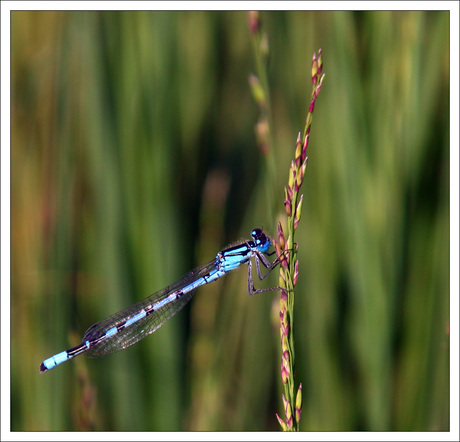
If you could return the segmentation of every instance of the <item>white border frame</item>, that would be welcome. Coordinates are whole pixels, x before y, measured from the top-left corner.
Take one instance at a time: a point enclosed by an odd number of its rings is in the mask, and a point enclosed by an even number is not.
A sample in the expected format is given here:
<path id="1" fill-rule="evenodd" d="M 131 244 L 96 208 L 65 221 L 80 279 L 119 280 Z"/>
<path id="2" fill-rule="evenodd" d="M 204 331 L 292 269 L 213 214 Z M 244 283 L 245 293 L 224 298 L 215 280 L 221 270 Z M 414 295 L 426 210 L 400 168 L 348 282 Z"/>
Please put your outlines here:
<path id="1" fill-rule="evenodd" d="M 1 191 L 1 383 L 1 429 L 0 440 L 5 441 L 42 441 L 81 440 L 83 435 L 78 432 L 11 432 L 10 425 L 10 246 L 10 11 L 15 10 L 223 10 L 380 10 L 450 10 L 450 16 L 450 205 L 450 351 L 450 403 L 450 432 L 358 432 L 336 433 L 327 432 L 275 433 L 251 433 L 251 439 L 264 440 L 303 440 L 307 437 L 311 440 L 324 441 L 328 440 L 375 441 L 397 440 L 406 441 L 459 441 L 459 277 L 459 81 L 459 3 L 455 1 L 420 1 L 416 2 L 398 1 L 377 1 L 373 2 L 355 1 L 344 2 L 268 1 L 261 2 L 253 1 L 198 1 L 194 2 L 136 1 L 129 2 L 121 1 L 1 1 L 1 8 Z M 160 440 L 236 440 L 246 437 L 247 433 L 215 433 L 157 432 L 154 437 Z M 138 440 L 152 440 L 152 434 L 148 432 L 123 433 L 119 432 L 93 432 L 90 439 L 115 441 Z"/>

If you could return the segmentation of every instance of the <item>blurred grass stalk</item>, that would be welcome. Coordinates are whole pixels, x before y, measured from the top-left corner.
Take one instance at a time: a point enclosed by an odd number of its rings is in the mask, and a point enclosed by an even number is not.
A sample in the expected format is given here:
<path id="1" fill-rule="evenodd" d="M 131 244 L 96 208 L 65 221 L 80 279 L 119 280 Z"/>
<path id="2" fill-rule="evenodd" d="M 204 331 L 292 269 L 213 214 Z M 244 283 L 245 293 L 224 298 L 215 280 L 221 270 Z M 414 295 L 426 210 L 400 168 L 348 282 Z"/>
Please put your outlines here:
<path id="1" fill-rule="evenodd" d="M 266 200 L 268 204 L 268 215 L 272 220 L 274 211 L 274 200 L 273 195 L 277 194 L 277 173 L 273 149 L 274 143 L 271 129 L 271 109 L 267 69 L 267 65 L 269 53 L 269 44 L 267 34 L 260 32 L 261 28 L 260 14 L 256 11 L 248 11 L 248 23 L 251 36 L 251 40 L 256 66 L 256 74 L 250 74 L 249 78 L 249 82 L 253 98 L 258 106 L 259 110 L 259 117 L 255 129 L 256 141 L 259 149 L 265 158 L 268 170 L 268 175 L 271 179 L 265 180 Z"/>

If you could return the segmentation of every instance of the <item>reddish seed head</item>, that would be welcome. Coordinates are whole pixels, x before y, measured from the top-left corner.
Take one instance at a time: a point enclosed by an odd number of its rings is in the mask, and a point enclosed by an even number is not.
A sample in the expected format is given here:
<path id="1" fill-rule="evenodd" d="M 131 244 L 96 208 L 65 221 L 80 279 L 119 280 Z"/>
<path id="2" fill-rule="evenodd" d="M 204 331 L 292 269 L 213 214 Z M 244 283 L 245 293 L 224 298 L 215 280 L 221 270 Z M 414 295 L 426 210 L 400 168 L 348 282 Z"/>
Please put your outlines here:
<path id="1" fill-rule="evenodd" d="M 292 202 L 293 194 L 292 186 L 288 185 L 290 186 L 287 186 L 288 200 Z M 293 181 L 292 184 L 294 184 Z"/>
<path id="2" fill-rule="evenodd" d="M 294 220 L 294 224 L 297 226 L 301 217 L 302 208 L 303 204 L 303 194 L 302 194 L 296 208 L 295 216 Z"/>
<path id="3" fill-rule="evenodd" d="M 299 167 L 301 161 L 302 149 L 302 145 L 300 136 L 300 132 L 299 131 L 298 137 L 296 143 L 295 155 L 295 159 L 296 167 Z"/>
<path id="4" fill-rule="evenodd" d="M 317 73 L 317 77 L 320 77 L 322 73 L 323 64 L 322 55 L 322 50 L 321 47 L 318 51 L 317 62 L 318 69 Z"/>
<path id="5" fill-rule="evenodd" d="M 280 312 L 280 320 L 281 318 L 280 327 L 280 334 L 282 351 L 288 350 L 287 341 L 289 334 L 290 326 L 288 322 L 288 317 L 287 312 L 288 311 L 284 310 L 282 316 Z"/>
<path id="6" fill-rule="evenodd" d="M 302 154 L 302 161 L 304 161 L 306 156 L 307 146 L 308 148 L 309 139 L 310 127 L 307 131 L 303 145 Z"/>
<path id="7" fill-rule="evenodd" d="M 285 312 L 283 315 L 283 319 L 280 325 L 280 328 L 281 340 L 283 340 L 283 338 L 287 337 L 289 332 L 289 325 L 287 322 L 287 316 Z"/>
<path id="8" fill-rule="evenodd" d="M 284 405 L 285 414 L 286 418 L 286 423 L 289 428 L 292 428 L 292 417 L 291 406 L 289 402 L 284 396 L 284 394 L 283 393 L 282 397 Z"/>
<path id="9" fill-rule="evenodd" d="M 296 173 L 296 167 L 294 161 L 292 161 L 291 164 L 289 173 L 288 188 L 288 192 L 293 186 L 295 181 Z M 288 195 L 290 196 L 290 199 L 292 199 L 292 195 Z"/>
<path id="10" fill-rule="evenodd" d="M 287 302 L 288 298 L 287 292 L 284 290 L 282 290 L 281 293 L 281 300 L 284 300 L 282 301 Z"/>
<path id="11" fill-rule="evenodd" d="M 288 267 L 288 253 L 284 253 L 280 259 L 280 265 L 285 269 L 289 268 Z"/>
<path id="12" fill-rule="evenodd" d="M 284 324 L 285 322 L 286 316 L 285 316 L 287 309 L 287 300 L 285 300 L 282 296 L 280 299 L 280 314 L 281 324 Z M 281 314 L 282 312 L 283 316 L 281 318 Z"/>
<path id="13" fill-rule="evenodd" d="M 285 250 L 285 239 L 283 229 L 281 223 L 282 222 L 278 222 L 278 241 L 281 249 Z"/>
<path id="14" fill-rule="evenodd" d="M 286 362 L 284 362 L 286 365 L 289 364 L 290 358 L 289 351 L 287 350 L 285 350 L 282 355 L 282 359 Z"/>
<path id="15" fill-rule="evenodd" d="M 294 269 L 293 282 L 294 287 L 297 283 L 297 281 L 299 273 L 298 264 L 298 260 L 296 260 Z"/>
<path id="16" fill-rule="evenodd" d="M 248 24 L 251 32 L 254 34 L 259 31 L 260 23 L 259 15 L 258 11 L 249 11 L 248 14 Z"/>
<path id="17" fill-rule="evenodd" d="M 297 149 L 300 145 L 301 147 L 301 134 L 299 131 L 298 136 L 296 142 L 296 155 L 294 156 L 297 156 Z"/>
<path id="18" fill-rule="evenodd" d="M 306 170 L 307 163 L 305 160 L 300 168 L 300 172 L 299 175 L 300 175 L 299 179 L 300 183 L 303 183 Z"/>
<path id="19" fill-rule="evenodd" d="M 287 269 L 289 264 L 289 259 L 290 255 L 288 251 L 285 250 L 281 258 L 280 259 L 280 265 L 285 269 Z"/>
<path id="20" fill-rule="evenodd" d="M 283 269 L 280 269 L 280 277 L 282 280 L 282 281 L 286 282 L 286 277 L 284 269 L 284 266 Z"/>
<path id="21" fill-rule="evenodd" d="M 282 365 L 281 369 L 281 373 L 282 383 L 285 384 L 287 383 L 290 376 L 288 369 Z"/>
<path id="22" fill-rule="evenodd" d="M 298 226 L 299 222 L 299 218 L 296 217 L 294 220 L 293 227 L 294 230 L 296 230 Z"/>
<path id="23" fill-rule="evenodd" d="M 276 416 L 278 420 L 278 421 L 281 426 L 284 432 L 285 431 L 287 430 L 287 427 L 283 420 L 281 419 L 277 413 L 276 412 Z"/>
<path id="24" fill-rule="evenodd" d="M 302 408 L 303 399 L 302 398 L 302 383 L 300 383 L 296 397 L 295 410 L 295 416 L 297 423 L 299 423 L 301 418 Z"/>
<path id="25" fill-rule="evenodd" d="M 316 53 L 313 53 L 312 62 L 311 76 L 313 85 L 316 85 L 317 79 L 318 64 L 317 63 Z"/>
<path id="26" fill-rule="evenodd" d="M 299 408 L 295 407 L 295 418 L 297 423 L 299 423 L 301 419 L 301 417 L 302 409 L 297 409 Z"/>
<path id="27" fill-rule="evenodd" d="M 274 244 L 275 251 L 277 256 L 281 255 L 281 250 L 279 245 L 277 241 L 272 240 L 273 246 Z"/>
<path id="28" fill-rule="evenodd" d="M 292 214 L 292 205 L 290 201 L 286 199 L 284 202 L 285 210 L 288 217 L 290 217 Z"/>
<path id="29" fill-rule="evenodd" d="M 286 415 L 288 414 L 287 411 L 288 406 L 289 408 L 289 403 L 287 399 L 286 399 L 284 394 L 282 394 L 282 398 L 284 407 L 284 410 Z"/>

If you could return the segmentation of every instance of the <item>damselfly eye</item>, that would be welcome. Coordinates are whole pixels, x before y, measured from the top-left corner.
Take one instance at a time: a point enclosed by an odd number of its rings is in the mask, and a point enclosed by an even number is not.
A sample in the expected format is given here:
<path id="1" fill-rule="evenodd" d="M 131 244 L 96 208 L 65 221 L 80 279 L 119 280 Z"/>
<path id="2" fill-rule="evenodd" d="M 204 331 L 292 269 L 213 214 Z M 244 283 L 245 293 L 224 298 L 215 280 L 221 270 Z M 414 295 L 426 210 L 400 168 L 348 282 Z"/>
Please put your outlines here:
<path id="1" fill-rule="evenodd" d="M 264 236 L 265 236 L 263 232 L 260 228 L 256 228 L 251 232 L 251 236 L 252 236 L 254 240 L 259 241 L 261 241 Z"/>

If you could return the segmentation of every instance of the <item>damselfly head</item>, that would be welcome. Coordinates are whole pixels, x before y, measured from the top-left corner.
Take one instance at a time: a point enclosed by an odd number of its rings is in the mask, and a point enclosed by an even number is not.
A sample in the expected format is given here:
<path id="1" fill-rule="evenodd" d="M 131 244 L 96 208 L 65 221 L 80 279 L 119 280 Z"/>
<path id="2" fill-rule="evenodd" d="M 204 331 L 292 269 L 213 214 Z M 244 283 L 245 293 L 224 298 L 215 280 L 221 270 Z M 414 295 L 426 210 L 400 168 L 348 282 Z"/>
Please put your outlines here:
<path id="1" fill-rule="evenodd" d="M 271 244 L 270 240 L 269 239 L 265 234 L 262 229 L 258 228 L 256 228 L 251 232 L 251 236 L 253 237 L 255 244 L 261 252 L 265 253 L 269 248 Z"/>

